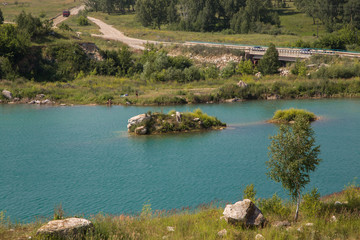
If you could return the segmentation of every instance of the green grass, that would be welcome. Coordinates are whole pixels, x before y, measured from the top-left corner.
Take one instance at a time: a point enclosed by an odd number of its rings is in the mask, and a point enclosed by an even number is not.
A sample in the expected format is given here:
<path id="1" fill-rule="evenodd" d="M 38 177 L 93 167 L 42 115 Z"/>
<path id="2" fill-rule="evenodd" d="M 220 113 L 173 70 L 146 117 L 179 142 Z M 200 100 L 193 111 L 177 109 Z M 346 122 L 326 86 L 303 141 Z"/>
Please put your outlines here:
<path id="1" fill-rule="evenodd" d="M 89 20 L 89 25 L 85 26 L 80 26 L 78 23 L 79 16 L 70 16 L 67 20 L 62 23 L 69 25 L 68 26 L 75 32 L 82 32 L 80 33 L 86 36 L 91 36 L 91 34 L 101 34 L 99 30 L 98 26 Z M 61 23 L 60 24 L 61 26 Z"/>
<path id="2" fill-rule="evenodd" d="M 319 36 L 320 36 L 326 33 L 325 26 L 323 25 L 317 20 L 319 25 L 313 24 L 313 19 L 305 14 L 298 11 L 293 4 L 293 2 L 288 2 L 289 8 L 282 9 L 278 11 L 280 18 L 281 22 L 281 26 L 283 30 L 293 33 L 301 37 L 313 37 L 317 35 L 317 31 L 319 31 Z M 305 40 L 306 38 L 302 39 Z"/>
<path id="3" fill-rule="evenodd" d="M 8 0 L 6 1 L 1 1 L 0 7 L 4 15 L 5 21 L 13 22 L 18 14 L 24 11 L 38 17 L 42 15 L 45 19 L 49 19 L 54 17 L 57 15 L 62 13 L 62 11 L 81 4 L 83 0 L 23 0 Z M 2 5 L 3 2 L 7 2 L 7 5 Z"/>

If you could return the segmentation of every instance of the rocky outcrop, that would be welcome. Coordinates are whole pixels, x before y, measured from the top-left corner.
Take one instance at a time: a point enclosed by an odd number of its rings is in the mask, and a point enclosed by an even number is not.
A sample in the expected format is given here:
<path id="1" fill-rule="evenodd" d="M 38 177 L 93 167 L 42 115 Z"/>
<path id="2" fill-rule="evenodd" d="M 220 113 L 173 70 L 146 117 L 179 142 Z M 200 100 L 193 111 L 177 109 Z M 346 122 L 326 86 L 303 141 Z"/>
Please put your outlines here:
<path id="1" fill-rule="evenodd" d="M 263 226 L 266 220 L 262 213 L 261 212 L 255 205 L 252 201 L 248 199 L 243 199 L 245 200 L 237 202 L 234 204 L 230 204 L 226 206 L 223 213 L 227 222 L 232 223 L 241 223 L 249 227 L 256 226 Z"/>
<path id="2" fill-rule="evenodd" d="M 276 94 L 268 96 L 267 95 L 267 100 L 276 100 L 280 99 L 280 96 Z"/>
<path id="3" fill-rule="evenodd" d="M 146 114 L 142 114 L 135 116 L 131 118 L 128 120 L 128 124 L 127 127 L 129 131 L 130 129 L 133 125 L 141 124 L 140 123 L 151 118 L 151 116 L 149 116 Z"/>
<path id="4" fill-rule="evenodd" d="M 2 95 L 6 98 L 10 100 L 14 99 L 13 98 L 13 96 L 11 92 L 7 90 L 4 89 L 2 92 Z"/>
<path id="5" fill-rule="evenodd" d="M 55 220 L 51 221 L 39 228 L 36 234 L 42 238 L 59 239 L 73 239 L 78 238 L 83 234 L 85 234 L 93 228 L 93 224 L 88 220 L 80 218 L 70 218 L 66 219 L 60 220 Z"/>

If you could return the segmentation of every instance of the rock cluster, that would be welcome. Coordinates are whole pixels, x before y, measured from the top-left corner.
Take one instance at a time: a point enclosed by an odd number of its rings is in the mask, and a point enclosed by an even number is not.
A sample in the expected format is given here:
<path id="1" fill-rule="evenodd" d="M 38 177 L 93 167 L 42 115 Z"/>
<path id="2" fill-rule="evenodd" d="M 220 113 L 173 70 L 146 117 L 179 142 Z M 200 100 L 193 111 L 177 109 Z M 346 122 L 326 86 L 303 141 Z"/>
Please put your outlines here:
<path id="1" fill-rule="evenodd" d="M 263 226 L 266 220 L 262 213 L 255 205 L 252 201 L 248 199 L 243 199 L 245 200 L 237 202 L 234 204 L 230 204 L 225 207 L 223 214 L 225 218 L 226 221 L 230 223 L 241 223 L 249 227 L 256 226 Z"/>

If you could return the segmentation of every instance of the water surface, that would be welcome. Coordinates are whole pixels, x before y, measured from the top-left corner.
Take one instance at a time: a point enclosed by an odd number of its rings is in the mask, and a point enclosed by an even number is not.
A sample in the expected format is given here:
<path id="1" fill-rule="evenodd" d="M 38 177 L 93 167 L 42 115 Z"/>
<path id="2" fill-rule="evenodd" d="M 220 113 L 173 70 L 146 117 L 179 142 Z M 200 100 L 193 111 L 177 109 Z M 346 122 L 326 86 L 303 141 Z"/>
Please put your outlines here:
<path id="1" fill-rule="evenodd" d="M 246 185 L 254 183 L 259 197 L 269 197 L 276 192 L 283 197 L 287 197 L 280 185 L 267 178 L 265 163 L 268 159 L 269 136 L 275 134 L 277 127 L 271 124 L 266 124 L 265 120 L 270 119 L 275 110 L 293 107 L 304 108 L 322 117 L 320 121 L 313 123 L 317 141 L 321 146 L 321 157 L 323 161 L 313 175 L 308 188 L 316 186 L 323 195 L 338 191 L 360 174 L 360 99 L 327 99 L 323 100 L 258 101 L 229 104 L 207 105 L 193 105 L 166 107 L 81 106 L 69 107 L 49 107 L 30 105 L 0 105 L 0 210 L 6 210 L 7 215 L 22 221 L 29 221 L 39 216 L 50 217 L 55 206 L 60 203 L 68 214 L 95 214 L 99 212 L 115 214 L 140 212 L 144 202 L 150 202 L 152 209 L 163 209 L 180 208 L 184 206 L 196 206 L 216 199 L 232 202 L 239 200 Z M 230 126 L 225 130 L 209 132 L 158 136 L 129 136 L 126 131 L 127 120 L 132 116 L 149 111 L 168 111 L 174 109 L 181 111 L 192 110 L 199 107 L 210 115 L 214 115 Z"/>

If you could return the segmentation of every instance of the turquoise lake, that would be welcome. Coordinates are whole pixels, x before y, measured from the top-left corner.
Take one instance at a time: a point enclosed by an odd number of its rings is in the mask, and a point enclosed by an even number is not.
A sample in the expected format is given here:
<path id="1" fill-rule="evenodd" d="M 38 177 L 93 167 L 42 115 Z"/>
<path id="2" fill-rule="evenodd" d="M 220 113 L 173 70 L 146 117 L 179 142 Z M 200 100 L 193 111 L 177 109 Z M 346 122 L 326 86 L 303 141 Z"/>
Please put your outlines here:
<path id="1" fill-rule="evenodd" d="M 7 215 L 20 221 L 30 221 L 38 217 L 51 217 L 55 206 L 61 203 L 66 213 L 92 215 L 100 212 L 109 214 L 138 213 L 145 203 L 150 203 L 152 209 L 169 209 L 187 206 L 195 207 L 200 204 L 218 200 L 233 202 L 240 200 L 245 186 L 254 182 L 258 197 L 270 197 L 276 192 L 283 197 L 288 197 L 279 184 L 274 183 L 265 175 L 267 171 L 265 163 L 268 159 L 269 136 L 276 133 L 277 127 L 264 121 L 271 118 L 275 110 L 292 107 L 303 108 L 321 116 L 321 120 L 312 124 L 316 134 L 317 144 L 321 144 L 321 156 L 323 160 L 316 171 L 311 176 L 311 181 L 307 189 L 317 186 L 322 195 L 342 190 L 347 184 L 360 175 L 360 99 L 325 99 L 319 100 L 265 101 L 253 101 L 230 104 L 192 105 L 161 107 L 91 106 L 51 107 L 28 105 L 0 105 L 0 211 L 5 210 Z M 157 136 L 129 136 L 126 130 L 127 120 L 132 116 L 149 111 L 160 111 L 167 112 L 173 109 L 180 111 L 191 111 L 199 107 L 205 112 L 218 118 L 229 125 L 227 129 L 220 131 Z"/>

